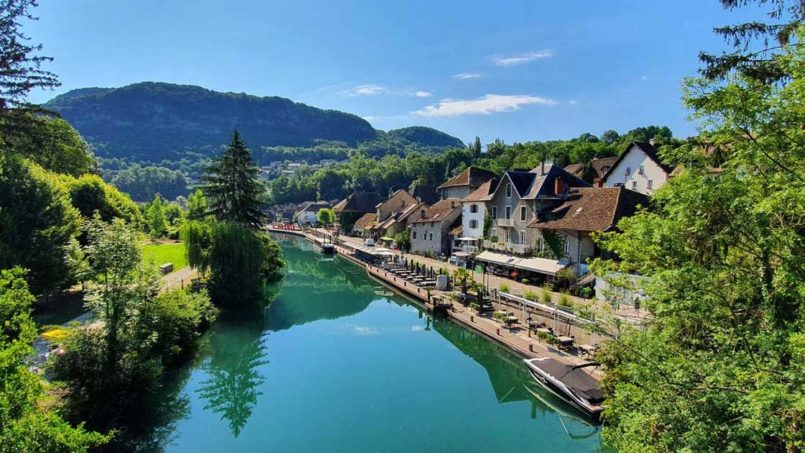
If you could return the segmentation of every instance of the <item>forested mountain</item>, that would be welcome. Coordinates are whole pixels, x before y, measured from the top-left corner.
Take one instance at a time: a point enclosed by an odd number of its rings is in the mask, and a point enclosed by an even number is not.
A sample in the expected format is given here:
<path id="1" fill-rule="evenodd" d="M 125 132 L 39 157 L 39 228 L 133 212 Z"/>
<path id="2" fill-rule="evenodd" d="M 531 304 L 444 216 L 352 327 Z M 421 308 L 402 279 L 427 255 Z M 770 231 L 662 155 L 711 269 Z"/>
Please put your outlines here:
<path id="1" fill-rule="evenodd" d="M 393 142 L 388 152 L 396 152 L 409 146 L 425 148 L 462 146 L 462 142 L 456 138 L 430 128 L 417 127 L 385 132 L 375 130 L 367 121 L 355 115 L 338 111 L 320 109 L 279 97 L 261 97 L 240 93 L 222 93 L 195 86 L 145 82 L 118 88 L 86 88 L 70 91 L 51 100 L 43 107 L 56 111 L 75 127 L 101 157 L 127 157 L 136 161 L 158 162 L 164 159 L 174 159 L 190 151 L 210 155 L 226 142 L 233 129 L 238 129 L 253 151 L 266 147 L 288 147 L 303 149 L 329 143 L 346 148 L 352 148 L 378 141 L 378 147 L 386 148 L 385 144 Z"/>

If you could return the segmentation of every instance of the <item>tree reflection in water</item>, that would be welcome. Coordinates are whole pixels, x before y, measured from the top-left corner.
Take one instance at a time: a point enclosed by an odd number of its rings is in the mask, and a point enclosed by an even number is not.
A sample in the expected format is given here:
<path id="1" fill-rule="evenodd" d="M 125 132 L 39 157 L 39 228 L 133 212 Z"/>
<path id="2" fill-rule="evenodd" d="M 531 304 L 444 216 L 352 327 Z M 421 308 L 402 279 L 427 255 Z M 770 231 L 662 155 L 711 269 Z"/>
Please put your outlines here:
<path id="1" fill-rule="evenodd" d="M 263 337 L 264 310 L 252 310 L 247 312 L 233 312 L 222 314 L 215 329 L 226 334 L 214 335 L 207 358 L 202 366 L 208 377 L 201 385 L 198 391 L 199 396 L 206 401 L 205 410 L 210 410 L 228 422 L 231 433 L 237 438 L 248 421 L 256 405 L 258 396 L 262 394 L 257 388 L 266 380 L 258 368 L 270 363 L 266 359 L 267 348 Z"/>

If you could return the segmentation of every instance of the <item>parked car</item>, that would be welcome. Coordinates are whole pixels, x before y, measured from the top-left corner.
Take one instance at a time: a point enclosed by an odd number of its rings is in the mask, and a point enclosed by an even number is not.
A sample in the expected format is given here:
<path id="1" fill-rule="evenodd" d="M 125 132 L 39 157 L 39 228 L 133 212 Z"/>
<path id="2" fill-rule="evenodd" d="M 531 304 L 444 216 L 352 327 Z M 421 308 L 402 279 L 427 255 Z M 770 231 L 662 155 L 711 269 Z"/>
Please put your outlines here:
<path id="1" fill-rule="evenodd" d="M 366 239 L 365 240 L 365 246 L 367 246 L 371 247 L 375 245 L 375 243 L 373 239 L 372 238 L 368 238 Z"/>

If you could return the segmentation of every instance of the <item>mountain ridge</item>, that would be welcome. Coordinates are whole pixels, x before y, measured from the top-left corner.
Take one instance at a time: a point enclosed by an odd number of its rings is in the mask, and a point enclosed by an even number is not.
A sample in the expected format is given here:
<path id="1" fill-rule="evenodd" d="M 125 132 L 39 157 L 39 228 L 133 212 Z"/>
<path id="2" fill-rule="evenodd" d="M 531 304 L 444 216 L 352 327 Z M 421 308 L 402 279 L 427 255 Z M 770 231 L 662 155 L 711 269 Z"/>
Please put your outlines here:
<path id="1" fill-rule="evenodd" d="M 312 147 L 321 143 L 333 142 L 352 147 L 389 137 L 406 145 L 441 148 L 464 146 L 459 139 L 437 130 L 420 126 L 384 131 L 374 129 L 368 121 L 354 114 L 330 109 L 323 109 L 276 96 L 257 96 L 244 93 L 220 92 L 193 85 L 184 85 L 160 82 L 141 82 L 117 88 L 88 87 L 69 91 L 46 102 L 43 107 L 57 112 L 82 134 L 101 157 L 133 157 L 153 161 L 175 158 L 186 152 L 212 153 L 228 141 L 231 131 L 237 128 L 252 149 L 275 146 Z"/>

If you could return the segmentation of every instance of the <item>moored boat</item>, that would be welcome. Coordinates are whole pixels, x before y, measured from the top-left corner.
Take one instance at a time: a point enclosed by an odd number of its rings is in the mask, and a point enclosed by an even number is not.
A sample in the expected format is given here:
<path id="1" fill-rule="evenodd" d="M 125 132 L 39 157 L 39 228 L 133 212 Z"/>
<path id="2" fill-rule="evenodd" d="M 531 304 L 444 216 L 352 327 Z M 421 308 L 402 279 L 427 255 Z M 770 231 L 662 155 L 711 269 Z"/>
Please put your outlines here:
<path id="1" fill-rule="evenodd" d="M 541 358 L 528 359 L 524 361 L 535 380 L 548 390 L 597 421 L 603 408 L 604 395 L 599 382 L 583 370 L 583 368 L 599 365 L 592 362 L 579 365 L 570 365 L 555 359 L 540 357 Z"/>

